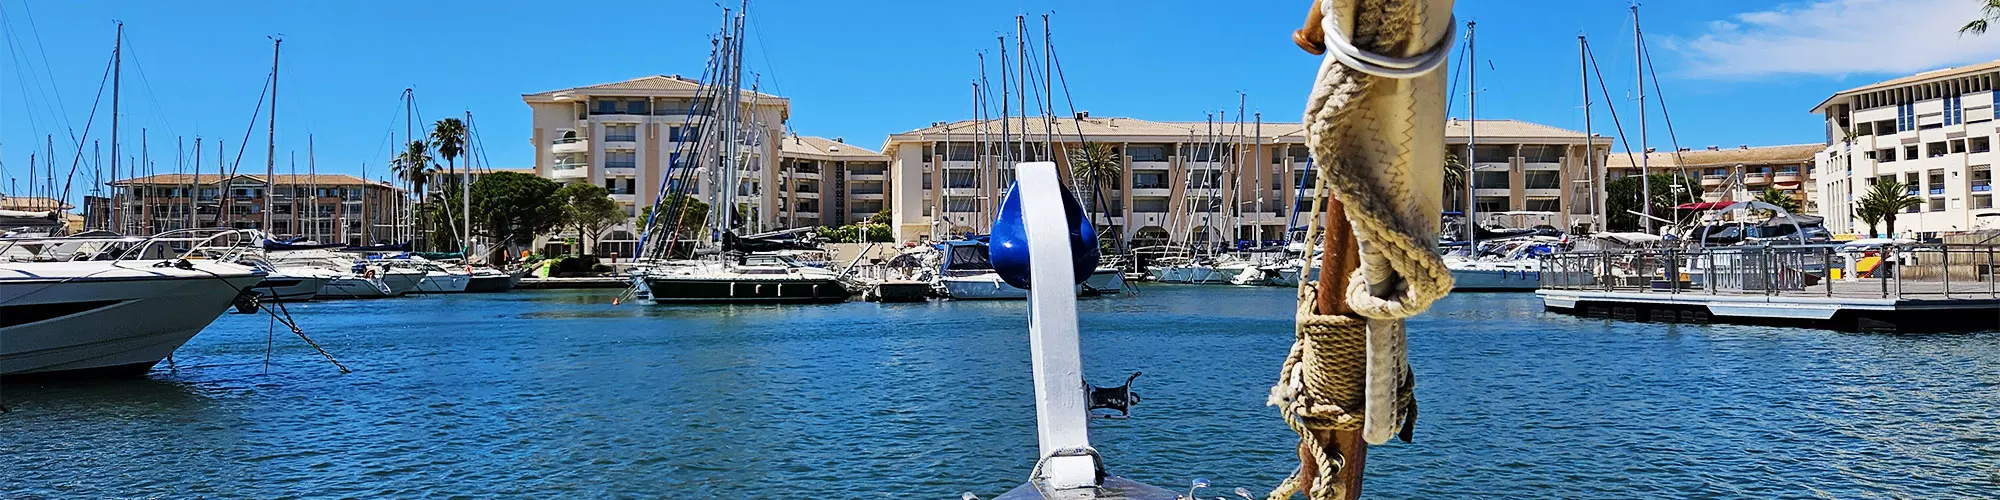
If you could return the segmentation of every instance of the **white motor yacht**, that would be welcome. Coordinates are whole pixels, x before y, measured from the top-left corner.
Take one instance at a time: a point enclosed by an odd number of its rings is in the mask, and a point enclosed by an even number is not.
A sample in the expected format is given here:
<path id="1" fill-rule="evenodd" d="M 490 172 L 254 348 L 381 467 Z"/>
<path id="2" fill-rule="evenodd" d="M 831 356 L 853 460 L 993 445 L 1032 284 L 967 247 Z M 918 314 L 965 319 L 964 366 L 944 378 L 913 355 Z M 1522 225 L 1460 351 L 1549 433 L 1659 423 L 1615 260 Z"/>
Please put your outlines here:
<path id="1" fill-rule="evenodd" d="M 292 250 L 268 252 L 267 257 L 278 271 L 287 274 L 312 274 L 326 277 L 317 298 L 376 298 L 401 296 L 415 289 L 427 273 L 410 269 L 397 269 L 375 264 L 362 264 L 351 254 L 326 250 Z"/>
<path id="2" fill-rule="evenodd" d="M 1541 282 L 1541 263 L 1540 256 L 1553 253 L 1559 240 L 1549 237 L 1531 237 L 1494 242 L 1490 248 L 1482 251 L 1483 256 L 1446 259 L 1446 266 L 1454 277 L 1454 291 L 1533 291 L 1539 289 Z"/>
<path id="3" fill-rule="evenodd" d="M 141 375 L 215 320 L 239 294 L 267 278 L 266 274 L 251 267 L 209 260 L 89 260 L 57 262 L 0 262 L 0 376 L 76 374 L 81 375 Z"/>

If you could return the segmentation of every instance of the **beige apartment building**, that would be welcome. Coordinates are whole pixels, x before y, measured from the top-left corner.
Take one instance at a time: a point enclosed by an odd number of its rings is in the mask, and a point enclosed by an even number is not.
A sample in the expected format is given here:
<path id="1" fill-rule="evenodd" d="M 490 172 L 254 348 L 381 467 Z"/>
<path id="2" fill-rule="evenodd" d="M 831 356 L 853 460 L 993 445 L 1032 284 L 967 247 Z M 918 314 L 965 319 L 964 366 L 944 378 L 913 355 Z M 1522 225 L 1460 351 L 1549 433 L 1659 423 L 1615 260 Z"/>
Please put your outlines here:
<path id="1" fill-rule="evenodd" d="M 1821 144 L 1804 144 L 1800 145 L 1716 147 L 1675 152 L 1652 152 L 1644 160 L 1653 173 L 1682 176 L 1698 179 L 1703 192 L 1701 202 L 1746 201 L 1754 199 L 1766 188 L 1776 189 L 1797 200 L 1804 213 L 1819 213 L 1818 187 L 1813 178 L 1815 155 L 1825 147 Z M 1609 154 L 1608 179 L 1613 181 L 1639 174 L 1638 155 L 1618 152 Z"/>
<path id="2" fill-rule="evenodd" d="M 712 106 L 700 101 L 701 82 L 676 75 L 655 75 L 623 81 L 522 95 L 532 111 L 532 142 L 535 148 L 534 174 L 565 183 L 585 182 L 605 186 L 619 204 L 635 217 L 639 207 L 652 205 L 669 172 L 671 165 L 690 165 L 699 124 L 711 119 Z M 750 230 L 756 231 L 780 228 L 778 199 L 767 188 L 779 185 L 777 165 L 790 103 L 783 97 L 746 90 L 739 96 L 747 148 L 740 171 L 743 183 L 735 188 Z M 700 170 L 688 192 L 700 197 L 716 188 L 706 169 Z M 636 233 L 629 223 L 614 230 Z"/>
<path id="3" fill-rule="evenodd" d="M 1312 170 L 1300 123 L 1214 124 L 1203 122 L 1162 122 L 1082 114 L 1075 118 L 1011 118 L 1007 126 L 1018 158 L 1055 161 L 1068 179 L 1071 153 L 1084 149 L 1080 136 L 1109 148 L 1117 157 L 1118 175 L 1101 183 L 1101 202 L 1090 183 L 1070 179 L 1100 223 L 1136 246 L 1174 242 L 1273 242 L 1283 240 L 1287 228 L 1299 225 L 1294 213 L 1309 208 Z M 1013 176 L 1000 160 L 1002 126 L 995 121 L 942 123 L 889 136 L 883 152 L 889 157 L 890 202 L 898 241 L 912 241 L 988 231 L 995 208 Z M 1511 120 L 1479 120 L 1477 155 L 1467 149 L 1473 123 L 1455 119 L 1447 124 L 1447 144 L 1460 158 L 1472 158 L 1476 202 L 1482 211 L 1543 211 L 1563 227 L 1591 225 L 1596 199 L 1591 165 L 1602 166 L 1611 141 L 1602 137 L 1587 140 L 1581 132 Z M 1446 202 L 1446 210 L 1460 210 L 1465 205 L 1462 188 Z M 990 145 L 981 155 L 979 144 Z"/>
<path id="4" fill-rule="evenodd" d="M 1811 109 L 1823 118 L 1827 139 L 1815 159 L 1819 199 L 1828 229 L 1837 233 L 1868 234 L 1868 227 L 1853 216 L 1853 204 L 1866 195 L 1876 182 L 1895 180 L 1909 187 L 1907 193 L 1923 201 L 1896 219 L 1897 236 L 1906 237 L 1952 231 L 1996 228 L 1990 215 L 2000 213 L 1994 206 L 1993 166 L 2000 157 L 1992 149 L 1996 140 L 1995 85 L 2000 82 L 2000 60 L 1973 65 L 1926 72 L 1838 92 Z"/>
<path id="5" fill-rule="evenodd" d="M 277 237 L 303 237 L 322 242 L 358 245 L 394 238 L 408 204 L 404 191 L 384 181 L 368 181 L 346 174 L 295 175 L 282 173 L 267 181 L 264 175 L 237 175 L 224 179 L 218 174 L 162 174 L 109 182 L 113 190 L 109 203 L 109 229 L 126 234 L 152 234 L 191 227 L 222 227 L 263 230 Z M 271 228 L 263 228 L 265 206 L 270 206 Z"/>
<path id="6" fill-rule="evenodd" d="M 777 175 L 778 183 L 776 219 L 779 228 L 835 227 L 867 220 L 886 208 L 890 182 L 887 173 L 889 157 L 879 152 L 845 143 L 844 138 L 829 139 L 794 135 L 781 140 L 780 163 Z"/>

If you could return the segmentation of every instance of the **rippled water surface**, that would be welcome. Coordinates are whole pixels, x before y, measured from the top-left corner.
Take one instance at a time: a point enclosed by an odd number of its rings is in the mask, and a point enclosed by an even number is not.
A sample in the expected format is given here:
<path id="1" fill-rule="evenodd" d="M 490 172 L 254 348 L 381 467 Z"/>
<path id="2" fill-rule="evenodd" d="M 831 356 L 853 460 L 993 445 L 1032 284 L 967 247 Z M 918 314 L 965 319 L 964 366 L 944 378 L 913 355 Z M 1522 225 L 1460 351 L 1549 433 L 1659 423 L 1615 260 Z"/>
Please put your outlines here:
<path id="1" fill-rule="evenodd" d="M 1036 458 L 1024 303 L 723 307 L 611 306 L 606 292 L 517 292 L 512 294 L 315 303 L 291 306 L 312 337 L 356 371 L 343 375 L 280 326 L 265 370 L 269 322 L 262 316 L 225 316 L 144 381 L 0 386 L 0 497 L 542 496 L 549 497 L 956 498 L 964 490 L 990 497 L 1021 482 Z M 1461 294 L 1412 323 L 1411 347 L 1422 411 L 1416 442 L 1374 448 L 1366 491 L 1381 498 L 1993 497 L 2000 481 L 2000 334 L 1880 335 L 1797 329 L 1615 323 L 1542 313 L 1532 295 Z M 1208 477 L 1221 493 L 1239 485 L 1263 492 L 1292 470 L 1294 438 L 1263 400 L 1291 339 L 1290 290 L 1151 286 L 1137 296 L 1081 301 L 1087 373 L 1102 385 L 1140 369 L 1141 404 L 1130 421 L 1094 421 L 1093 438 L 1114 472 L 1164 487 Z"/>

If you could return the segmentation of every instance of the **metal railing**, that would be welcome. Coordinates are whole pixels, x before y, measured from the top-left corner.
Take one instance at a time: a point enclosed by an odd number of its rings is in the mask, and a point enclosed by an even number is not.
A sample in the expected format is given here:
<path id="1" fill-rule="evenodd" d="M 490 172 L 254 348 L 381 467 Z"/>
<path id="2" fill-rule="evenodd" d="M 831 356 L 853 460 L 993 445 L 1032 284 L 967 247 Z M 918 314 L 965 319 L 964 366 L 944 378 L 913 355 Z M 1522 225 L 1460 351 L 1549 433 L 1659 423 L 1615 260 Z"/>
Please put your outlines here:
<path id="1" fill-rule="evenodd" d="M 1563 290 L 1673 294 L 1746 295 L 1899 299 L 2000 298 L 1995 275 L 2000 266 L 2000 244 L 1961 244 L 1927 243 L 1868 245 L 1840 244 L 1787 245 L 1751 245 L 1724 247 L 1563 252 L 1542 258 L 1541 289 Z"/>

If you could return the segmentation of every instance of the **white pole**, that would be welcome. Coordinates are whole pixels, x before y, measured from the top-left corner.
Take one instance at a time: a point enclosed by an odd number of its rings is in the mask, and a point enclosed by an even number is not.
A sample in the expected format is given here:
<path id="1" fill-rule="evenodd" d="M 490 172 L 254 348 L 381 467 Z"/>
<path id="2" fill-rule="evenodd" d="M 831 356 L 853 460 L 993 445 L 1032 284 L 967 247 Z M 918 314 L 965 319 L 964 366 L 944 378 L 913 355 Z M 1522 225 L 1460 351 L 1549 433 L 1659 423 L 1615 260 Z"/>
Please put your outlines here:
<path id="1" fill-rule="evenodd" d="M 1088 411 L 1083 379 L 1068 226 L 1060 188 L 1061 181 L 1054 162 L 1018 163 L 1016 171 L 1022 215 L 1032 263 L 1031 279 L 1036 285 L 1030 291 L 1030 347 L 1036 398 L 1039 452 L 1046 485 L 1055 491 L 1096 485 L 1095 460 L 1085 456 L 1051 456 L 1062 450 L 1088 449 Z"/>

